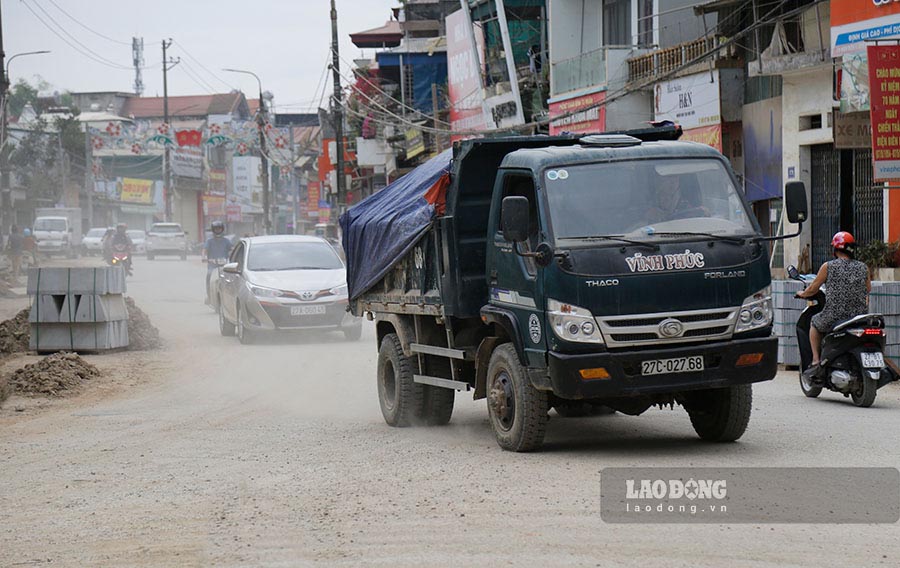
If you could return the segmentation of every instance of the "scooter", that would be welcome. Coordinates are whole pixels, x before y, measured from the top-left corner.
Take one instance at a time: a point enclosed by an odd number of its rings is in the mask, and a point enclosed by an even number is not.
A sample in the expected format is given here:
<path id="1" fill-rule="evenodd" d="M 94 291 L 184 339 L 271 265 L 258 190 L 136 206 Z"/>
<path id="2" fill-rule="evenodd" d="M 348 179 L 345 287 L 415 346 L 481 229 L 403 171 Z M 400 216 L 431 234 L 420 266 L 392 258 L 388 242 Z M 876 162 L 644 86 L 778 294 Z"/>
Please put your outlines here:
<path id="1" fill-rule="evenodd" d="M 803 310 L 796 326 L 796 331 L 801 358 L 800 375 L 801 390 L 806 397 L 817 398 L 824 387 L 850 398 L 857 407 L 870 407 L 875 401 L 877 390 L 900 377 L 894 369 L 885 364 L 884 349 L 886 339 L 884 317 L 880 314 L 863 314 L 838 324 L 822 341 L 819 371 L 813 377 L 803 374 L 812 364 L 812 350 L 809 335 L 812 318 L 825 308 L 825 294 L 821 288 L 812 298 L 808 298 L 807 307 Z M 787 272 L 790 277 L 808 286 L 814 279 L 813 275 L 801 276 L 795 266 L 789 266 Z"/>
<path id="2" fill-rule="evenodd" d="M 112 246 L 112 254 L 110 260 L 110 266 L 122 266 L 124 269 L 127 276 L 132 276 L 132 264 L 127 245 L 122 244 Z"/>

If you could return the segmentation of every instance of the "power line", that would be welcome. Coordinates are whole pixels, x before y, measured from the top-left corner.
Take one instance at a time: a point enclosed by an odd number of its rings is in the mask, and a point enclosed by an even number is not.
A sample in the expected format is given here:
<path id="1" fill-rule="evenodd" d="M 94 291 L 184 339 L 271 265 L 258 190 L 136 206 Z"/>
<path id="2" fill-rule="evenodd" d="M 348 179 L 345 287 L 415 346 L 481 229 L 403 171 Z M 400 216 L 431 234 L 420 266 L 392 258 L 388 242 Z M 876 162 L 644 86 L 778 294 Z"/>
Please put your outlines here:
<path id="1" fill-rule="evenodd" d="M 27 9 L 46 27 L 56 36 L 80 54 L 94 61 L 115 69 L 126 70 L 132 70 L 132 66 L 127 66 L 121 65 L 105 58 L 96 53 L 67 32 L 64 27 L 57 23 L 40 5 L 35 2 L 34 5 L 46 15 L 48 19 L 61 29 L 60 30 L 71 38 L 74 44 L 61 34 L 52 26 L 45 21 L 31 6 L 26 0 L 21 0 Z"/>
<path id="2" fill-rule="evenodd" d="M 215 88 L 199 74 L 193 66 L 189 64 L 186 60 L 182 60 L 182 69 L 188 77 L 209 94 L 215 94 Z"/>
<path id="3" fill-rule="evenodd" d="M 195 57 L 186 49 L 184 45 L 177 41 L 173 41 L 185 55 L 185 56 L 191 60 L 208 74 L 225 86 L 230 90 L 236 90 L 236 87 L 223 79 L 203 64 L 200 60 Z"/>
<path id="4" fill-rule="evenodd" d="M 99 32 L 86 25 L 74 17 L 60 6 L 53 0 L 48 0 L 50 3 L 71 20 L 86 30 L 110 42 L 131 47 L 131 42 L 126 42 L 114 39 Z"/>

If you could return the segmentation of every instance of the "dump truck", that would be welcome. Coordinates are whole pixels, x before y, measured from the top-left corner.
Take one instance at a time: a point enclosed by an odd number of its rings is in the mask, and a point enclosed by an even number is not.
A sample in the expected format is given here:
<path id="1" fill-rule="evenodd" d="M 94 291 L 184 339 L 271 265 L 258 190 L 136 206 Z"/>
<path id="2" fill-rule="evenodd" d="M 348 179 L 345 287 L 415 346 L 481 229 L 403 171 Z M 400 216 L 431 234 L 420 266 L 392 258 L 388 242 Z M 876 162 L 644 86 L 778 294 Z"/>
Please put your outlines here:
<path id="1" fill-rule="evenodd" d="M 504 450 L 529 451 L 541 447 L 551 410 L 563 418 L 611 410 L 637 416 L 654 407 L 683 407 L 700 439 L 719 442 L 736 441 L 745 431 L 751 414 L 752 384 L 773 379 L 777 370 L 768 240 L 791 237 L 763 237 L 728 160 L 710 146 L 676 140 L 681 129 L 671 127 L 602 135 L 514 137 L 464 140 L 346 212 L 341 218 L 351 311 L 377 322 L 377 392 L 384 419 L 390 426 L 441 425 L 450 421 L 457 391 L 471 391 L 475 400 L 486 399 L 490 423 L 498 443 Z M 806 220 L 806 192 L 801 182 L 786 185 L 786 215 L 793 224 Z"/>

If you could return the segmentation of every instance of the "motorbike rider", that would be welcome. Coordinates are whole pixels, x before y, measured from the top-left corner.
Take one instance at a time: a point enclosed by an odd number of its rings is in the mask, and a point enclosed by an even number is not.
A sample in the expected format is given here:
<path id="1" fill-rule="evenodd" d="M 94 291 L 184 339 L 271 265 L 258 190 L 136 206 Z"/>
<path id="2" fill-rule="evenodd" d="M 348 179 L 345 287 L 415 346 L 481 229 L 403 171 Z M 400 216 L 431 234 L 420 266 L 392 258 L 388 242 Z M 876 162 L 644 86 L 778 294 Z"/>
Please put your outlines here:
<path id="1" fill-rule="evenodd" d="M 818 372 L 820 364 L 821 340 L 839 323 L 868 312 L 868 295 L 871 290 L 871 284 L 867 265 L 854 259 L 855 240 L 849 232 L 841 231 L 833 236 L 832 243 L 834 259 L 823 264 L 812 283 L 804 290 L 796 295 L 801 298 L 811 298 L 826 284 L 825 308 L 812 318 L 810 329 L 810 345 L 812 349 L 812 364 L 803 374 L 813 378 Z"/>
<path id="2" fill-rule="evenodd" d="M 206 303 L 209 304 L 209 283 L 212 272 L 217 269 L 216 260 L 227 260 L 230 254 L 232 247 L 231 241 L 224 235 L 225 231 L 225 224 L 221 221 L 214 221 L 210 227 L 212 235 L 204 244 L 203 249 L 203 256 L 207 263 L 206 288 Z"/>
<path id="3" fill-rule="evenodd" d="M 134 245 L 127 233 L 127 225 L 124 223 L 119 223 L 116 227 L 115 233 L 109 238 L 110 246 L 113 253 L 123 247 L 128 256 L 126 269 L 130 274 L 132 268 L 131 255 Z"/>

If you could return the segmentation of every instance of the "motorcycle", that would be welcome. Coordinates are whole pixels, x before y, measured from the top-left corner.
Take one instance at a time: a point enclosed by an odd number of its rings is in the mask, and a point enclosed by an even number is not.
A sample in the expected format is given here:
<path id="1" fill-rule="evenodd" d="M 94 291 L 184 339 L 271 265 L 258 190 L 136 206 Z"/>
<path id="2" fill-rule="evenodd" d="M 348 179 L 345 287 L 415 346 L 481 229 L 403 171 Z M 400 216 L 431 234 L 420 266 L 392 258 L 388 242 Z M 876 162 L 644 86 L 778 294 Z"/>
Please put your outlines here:
<path id="1" fill-rule="evenodd" d="M 803 374 L 811 366 L 812 354 L 809 333 L 812 318 L 825 308 L 825 293 L 821 288 L 813 297 L 807 299 L 807 306 L 803 311 L 796 325 L 796 330 L 801 359 L 800 372 L 800 384 L 803 395 L 816 399 L 824 388 L 850 397 L 857 407 L 869 407 L 874 403 L 878 389 L 893 381 L 900 379 L 900 375 L 891 367 L 887 365 L 883 354 L 886 340 L 884 316 L 880 314 L 864 314 L 840 323 L 822 339 L 819 371 L 813 377 Z M 814 275 L 801 276 L 795 266 L 789 266 L 787 270 L 789 277 L 807 286 L 814 280 Z"/>
<path id="2" fill-rule="evenodd" d="M 109 262 L 110 266 L 122 266 L 124 269 L 127 276 L 132 276 L 132 263 L 130 254 L 127 245 L 121 244 L 112 245 L 112 253 Z"/>

